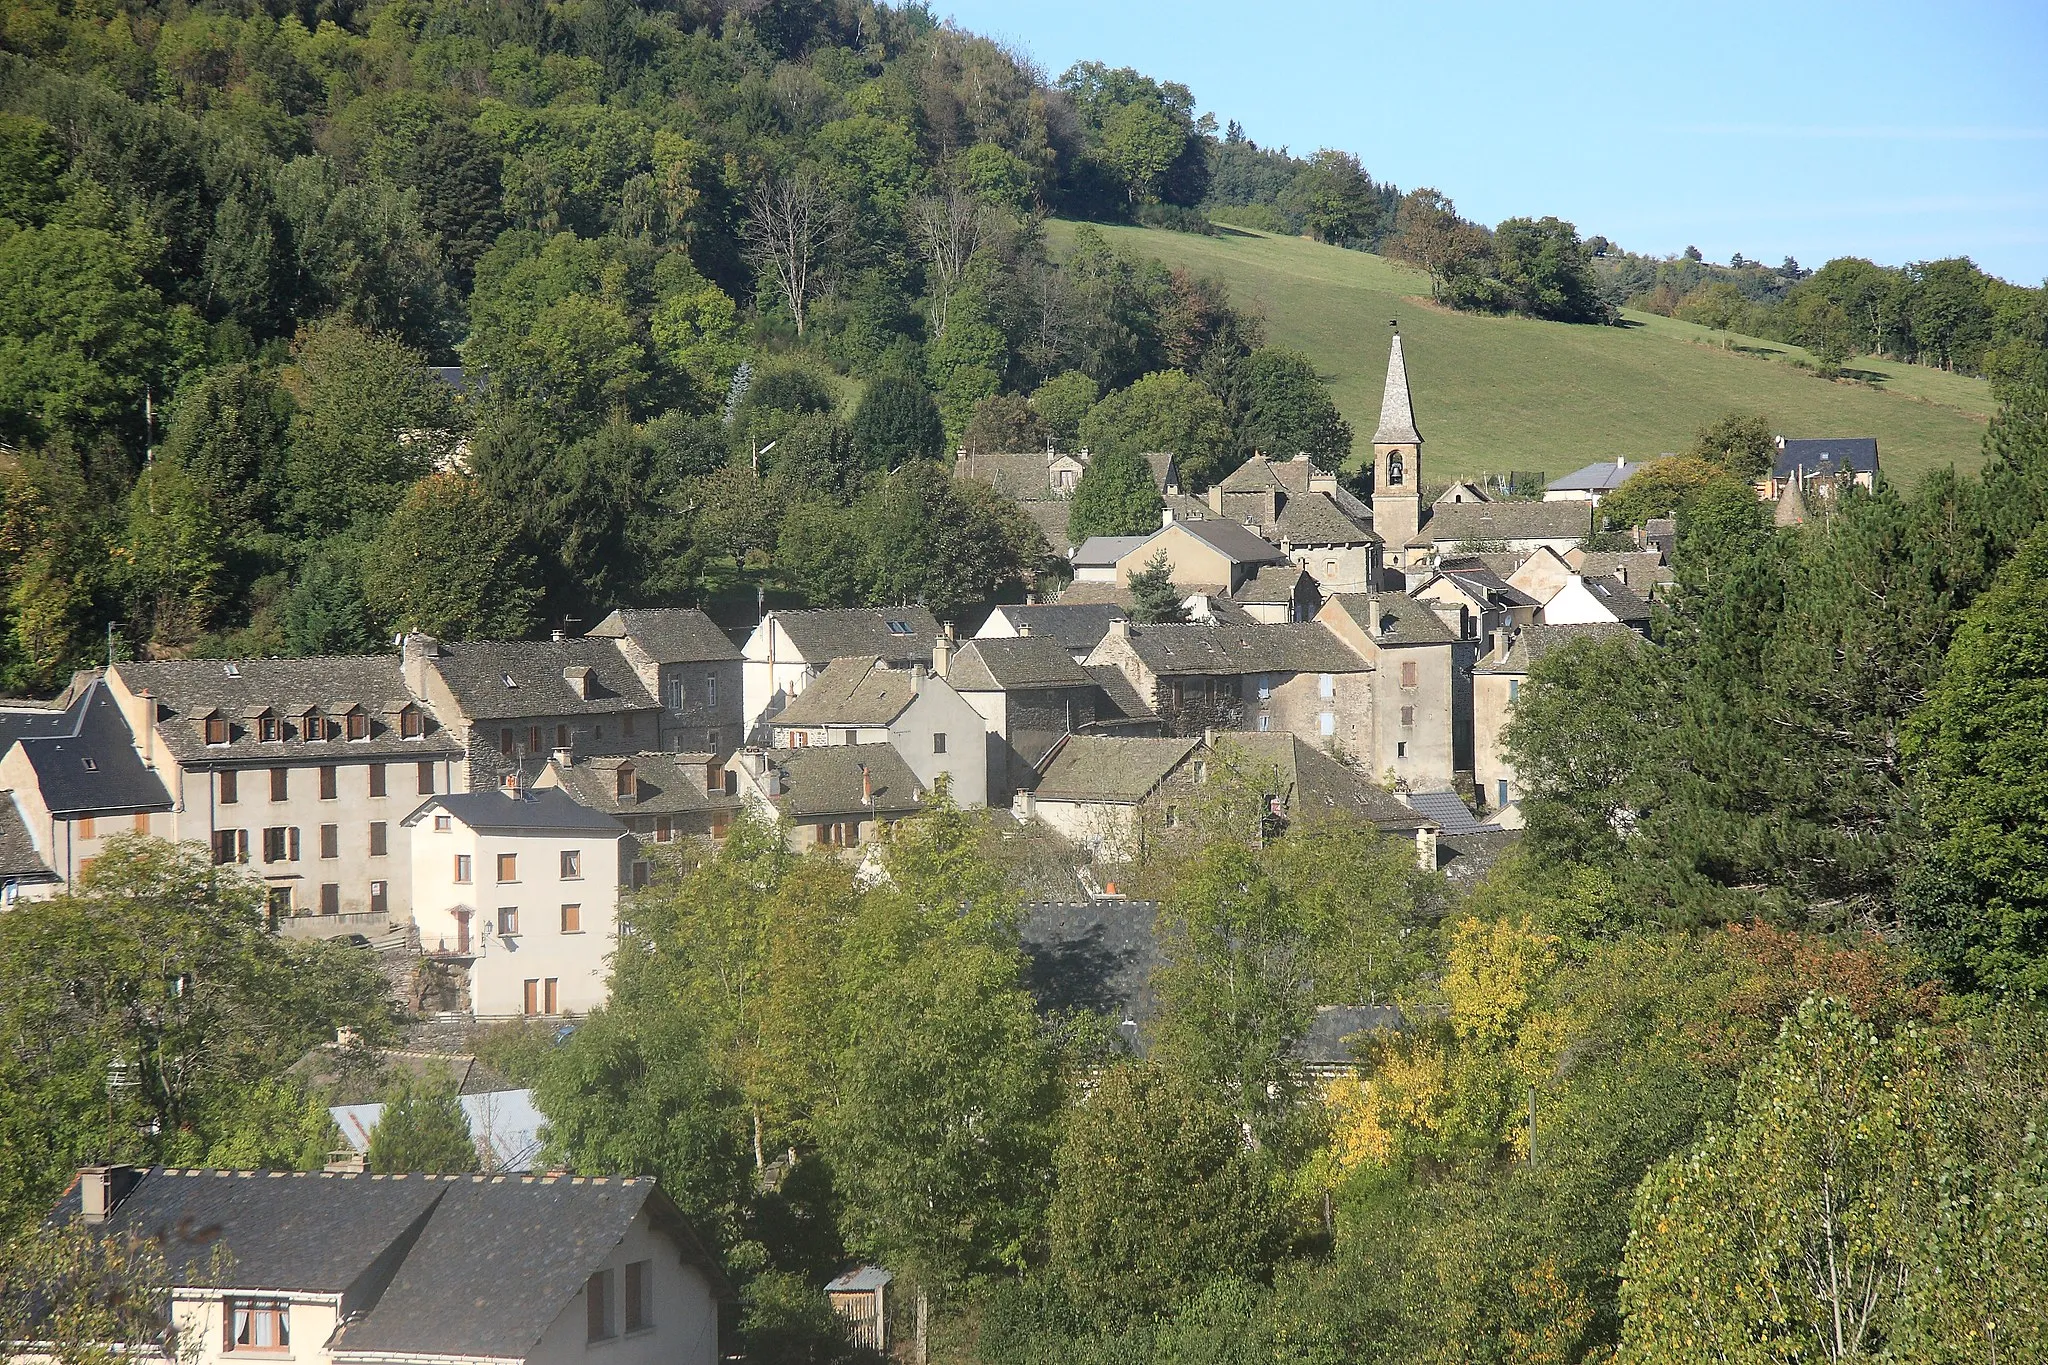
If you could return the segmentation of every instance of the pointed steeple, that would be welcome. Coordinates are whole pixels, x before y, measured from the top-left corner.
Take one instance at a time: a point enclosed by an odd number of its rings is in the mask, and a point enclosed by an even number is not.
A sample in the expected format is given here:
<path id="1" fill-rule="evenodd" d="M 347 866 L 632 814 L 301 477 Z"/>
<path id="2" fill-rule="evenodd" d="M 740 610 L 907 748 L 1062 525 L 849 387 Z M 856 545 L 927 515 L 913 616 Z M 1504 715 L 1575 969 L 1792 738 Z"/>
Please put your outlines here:
<path id="1" fill-rule="evenodd" d="M 1396 331 L 1393 337 L 1378 427 L 1372 439 L 1375 444 L 1419 444 L 1423 441 L 1415 424 L 1400 334 Z"/>

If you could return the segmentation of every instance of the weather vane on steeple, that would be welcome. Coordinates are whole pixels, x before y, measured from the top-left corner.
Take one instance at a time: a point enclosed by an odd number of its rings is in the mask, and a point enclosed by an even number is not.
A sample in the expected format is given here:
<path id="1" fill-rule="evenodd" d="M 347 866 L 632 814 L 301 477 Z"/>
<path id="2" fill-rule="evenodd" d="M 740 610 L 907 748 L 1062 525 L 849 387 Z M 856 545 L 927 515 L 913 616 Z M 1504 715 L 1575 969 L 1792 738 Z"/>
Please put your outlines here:
<path id="1" fill-rule="evenodd" d="M 1388 325 L 1392 329 L 1398 334 L 1398 321 L 1395 319 L 1390 319 Z"/>

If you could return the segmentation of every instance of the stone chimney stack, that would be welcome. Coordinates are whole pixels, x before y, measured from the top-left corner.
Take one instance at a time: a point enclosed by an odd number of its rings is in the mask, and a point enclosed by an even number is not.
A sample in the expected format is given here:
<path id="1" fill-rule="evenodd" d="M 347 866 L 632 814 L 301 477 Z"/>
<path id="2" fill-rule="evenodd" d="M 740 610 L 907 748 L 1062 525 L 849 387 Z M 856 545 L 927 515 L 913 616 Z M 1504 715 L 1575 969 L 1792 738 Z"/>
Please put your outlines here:
<path id="1" fill-rule="evenodd" d="M 934 643 L 931 673 L 942 679 L 948 677 L 950 669 L 950 661 L 956 645 L 950 624 Z"/>
<path id="2" fill-rule="evenodd" d="M 1436 872 L 1438 865 L 1438 830 L 1432 827 L 1424 826 L 1417 829 L 1415 833 L 1416 856 L 1419 869 L 1426 872 Z"/>
<path id="3" fill-rule="evenodd" d="M 88 1225 L 103 1225 L 141 1177 L 142 1171 L 132 1166 L 111 1164 L 86 1167 L 79 1170 L 79 1180 L 82 1221 Z"/>

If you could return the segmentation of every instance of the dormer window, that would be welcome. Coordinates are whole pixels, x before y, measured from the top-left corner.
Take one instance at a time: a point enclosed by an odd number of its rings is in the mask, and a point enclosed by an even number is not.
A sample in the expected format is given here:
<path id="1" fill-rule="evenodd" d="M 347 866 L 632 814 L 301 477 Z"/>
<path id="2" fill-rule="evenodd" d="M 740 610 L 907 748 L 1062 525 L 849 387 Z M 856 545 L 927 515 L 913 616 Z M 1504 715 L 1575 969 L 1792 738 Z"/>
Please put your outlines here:
<path id="1" fill-rule="evenodd" d="M 408 704 L 399 712 L 399 725 L 401 739 L 418 739 L 423 737 L 423 718 L 418 708 Z"/>
<path id="2" fill-rule="evenodd" d="M 257 718 L 257 729 L 260 742 L 269 743 L 277 742 L 280 737 L 280 726 L 276 717 L 266 712 Z"/>
<path id="3" fill-rule="evenodd" d="M 326 738 L 326 723 L 319 711 L 310 711 L 302 715 L 300 723 L 300 739 L 305 742 L 320 742 Z"/>
<path id="4" fill-rule="evenodd" d="M 637 792 L 637 784 L 635 770 L 630 764 L 621 764 L 615 774 L 615 796 L 621 800 L 631 800 Z"/>
<path id="5" fill-rule="evenodd" d="M 348 713 L 345 720 L 346 734 L 349 741 L 359 741 L 368 739 L 370 731 L 368 714 L 360 709 L 354 709 Z"/>
<path id="6" fill-rule="evenodd" d="M 204 733 L 205 743 L 210 746 L 227 745 L 230 741 L 230 723 L 226 716 L 210 715 L 204 719 Z"/>

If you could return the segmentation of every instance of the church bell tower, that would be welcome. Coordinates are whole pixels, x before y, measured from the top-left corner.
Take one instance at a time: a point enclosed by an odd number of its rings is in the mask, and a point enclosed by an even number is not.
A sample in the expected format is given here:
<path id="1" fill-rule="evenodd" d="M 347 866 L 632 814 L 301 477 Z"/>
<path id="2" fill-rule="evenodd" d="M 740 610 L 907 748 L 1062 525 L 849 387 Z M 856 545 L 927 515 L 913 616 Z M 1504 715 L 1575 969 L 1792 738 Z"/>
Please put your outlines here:
<path id="1" fill-rule="evenodd" d="M 1415 425 L 1401 336 L 1394 331 L 1378 426 L 1373 437 L 1375 468 L 1372 500 L 1374 531 L 1382 538 L 1388 567 L 1407 567 L 1408 544 L 1421 530 L 1421 436 Z"/>

